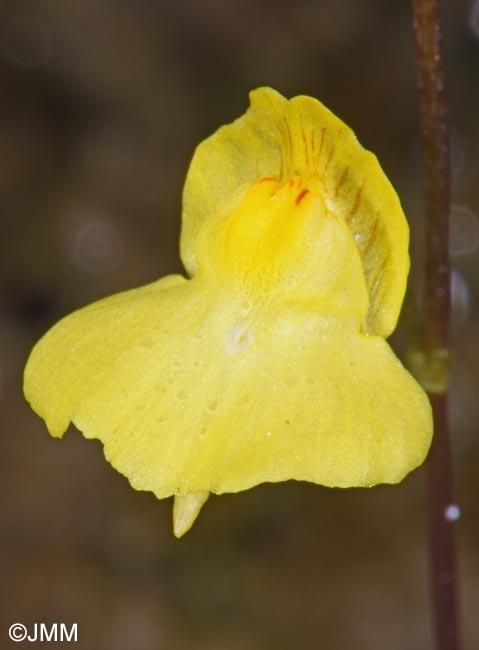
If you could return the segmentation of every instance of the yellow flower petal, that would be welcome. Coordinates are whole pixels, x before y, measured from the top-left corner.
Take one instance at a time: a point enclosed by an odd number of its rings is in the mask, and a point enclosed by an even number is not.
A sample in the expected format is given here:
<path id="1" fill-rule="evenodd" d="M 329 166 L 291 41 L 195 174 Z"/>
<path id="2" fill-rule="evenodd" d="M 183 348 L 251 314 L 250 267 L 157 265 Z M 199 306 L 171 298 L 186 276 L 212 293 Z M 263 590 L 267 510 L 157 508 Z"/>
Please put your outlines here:
<path id="1" fill-rule="evenodd" d="M 52 435 L 60 436 L 71 421 L 88 437 L 102 440 L 107 458 L 138 489 L 153 491 L 160 498 L 175 495 L 184 499 L 175 519 L 179 533 L 192 522 L 202 504 L 192 494 L 236 492 L 266 481 L 306 480 L 330 486 L 367 486 L 382 482 L 396 482 L 424 459 L 431 435 L 430 407 L 423 391 L 396 359 L 383 339 L 360 333 L 360 322 L 367 308 L 367 294 L 358 253 L 352 236 L 344 222 L 325 212 L 317 201 L 296 201 L 303 192 L 300 180 L 278 189 L 269 182 L 253 185 L 240 207 L 215 227 L 200 245 L 198 277 L 188 281 L 176 276 L 100 301 L 69 316 L 55 326 L 34 348 L 25 372 L 25 393 L 35 410 L 45 419 Z M 253 214 L 260 219 L 256 230 L 249 224 Z"/>
<path id="2" fill-rule="evenodd" d="M 305 480 L 329 486 L 346 487 L 397 482 L 423 461 L 430 443 L 432 428 L 431 410 L 425 393 L 397 360 L 382 337 L 394 328 L 403 294 L 408 265 L 406 225 L 397 198 L 372 155 L 360 148 L 351 131 L 314 99 L 299 97 L 289 102 L 268 88 L 252 94 L 252 108 L 241 120 L 224 128 L 198 148 L 189 172 L 185 195 L 182 253 L 193 279 L 172 275 L 147 286 L 104 299 L 63 319 L 34 347 L 25 370 L 25 395 L 54 436 L 61 437 L 71 421 L 89 438 L 101 439 L 106 457 L 137 489 L 153 491 L 159 498 L 175 495 L 174 532 L 179 537 L 189 529 L 210 493 L 236 492 L 266 481 Z"/>
<path id="3" fill-rule="evenodd" d="M 431 428 L 429 406 L 424 392 L 404 369 L 381 338 L 359 335 L 357 321 L 323 316 L 295 305 L 259 304 L 244 313 L 240 296 L 213 294 L 193 281 L 156 293 L 148 287 L 116 300 L 107 299 L 84 309 L 59 323 L 34 349 L 26 371 L 25 392 L 34 409 L 45 419 L 52 435 L 61 435 L 71 419 L 87 438 L 98 438 L 103 442 L 106 457 L 137 489 L 153 491 L 159 498 L 199 492 L 236 492 L 266 481 L 306 480 L 330 486 L 349 487 L 399 481 L 423 460 L 430 442 Z"/>
<path id="4" fill-rule="evenodd" d="M 187 176 L 183 198 L 183 218 L 181 242 L 181 257 L 190 275 L 196 274 L 198 236 L 205 224 L 220 219 L 225 211 L 233 209 L 239 204 L 249 186 L 261 177 L 270 176 L 283 183 L 293 176 L 302 176 L 316 193 L 323 198 L 329 210 L 345 220 L 354 236 L 362 259 L 370 303 L 364 327 L 368 333 L 387 337 L 395 327 L 404 295 L 409 267 L 408 246 L 408 228 L 397 195 L 382 171 L 375 156 L 361 147 L 352 131 L 318 101 L 301 95 L 289 101 L 270 88 L 261 88 L 250 93 L 251 106 L 243 116 L 230 125 L 224 126 L 197 147 Z"/>
<path id="5" fill-rule="evenodd" d="M 293 177 L 283 186 L 272 178 L 262 178 L 249 189 L 239 207 L 223 217 L 222 221 L 206 226 L 199 235 L 197 278 L 218 286 L 225 292 L 242 291 L 254 300 L 270 301 L 274 298 L 280 304 L 285 301 L 307 304 L 318 313 L 357 318 L 358 322 L 363 320 L 368 306 L 368 297 L 359 255 L 352 236 L 344 222 L 328 211 L 320 197 L 307 189 L 306 182 L 300 177 Z"/>

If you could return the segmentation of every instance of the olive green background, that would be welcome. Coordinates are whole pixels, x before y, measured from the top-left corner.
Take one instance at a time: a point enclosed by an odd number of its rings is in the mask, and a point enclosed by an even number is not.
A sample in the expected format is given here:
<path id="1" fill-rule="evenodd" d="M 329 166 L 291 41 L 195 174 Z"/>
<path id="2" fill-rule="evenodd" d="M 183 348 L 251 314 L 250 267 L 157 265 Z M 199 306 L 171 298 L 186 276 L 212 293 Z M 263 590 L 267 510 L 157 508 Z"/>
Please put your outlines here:
<path id="1" fill-rule="evenodd" d="M 57 318 L 93 300 L 181 270 L 178 253 L 182 185 L 194 147 L 213 130 L 244 113 L 249 89 L 268 84 L 286 95 L 315 95 L 352 127 L 364 145 L 375 152 L 400 195 L 412 229 L 411 296 L 393 343 L 401 355 L 414 338 L 414 311 L 421 306 L 422 261 L 421 180 L 414 54 L 409 3 L 401 0 L 0 0 L 0 485 L 1 489 L 0 648 L 26 647 L 7 640 L 11 623 L 78 623 L 78 647 L 87 650 L 255 650 L 311 648 L 338 650 L 425 650 L 431 647 L 424 469 L 417 470 L 399 486 L 345 491 L 292 482 L 260 486 L 247 492 L 210 498 L 191 532 L 178 542 L 171 534 L 171 500 L 158 501 L 149 493 L 137 493 L 104 461 L 100 442 L 85 441 L 73 427 L 62 442 L 53 440 L 22 398 L 22 369 L 32 344 Z M 465 649 L 479 648 L 479 441 L 478 250 L 474 246 L 479 206 L 479 12 L 477 1 L 457 0 L 443 4 L 452 141 L 454 223 L 454 359 L 451 410 L 457 500 L 463 512 L 457 528 Z"/>

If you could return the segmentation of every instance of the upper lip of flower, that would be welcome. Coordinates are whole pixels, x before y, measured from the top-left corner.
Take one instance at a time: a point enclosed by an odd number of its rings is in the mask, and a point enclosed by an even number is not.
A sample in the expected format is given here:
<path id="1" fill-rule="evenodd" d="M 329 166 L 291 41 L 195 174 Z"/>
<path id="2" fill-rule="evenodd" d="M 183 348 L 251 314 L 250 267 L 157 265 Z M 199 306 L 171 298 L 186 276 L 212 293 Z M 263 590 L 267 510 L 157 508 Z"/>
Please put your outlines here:
<path id="1" fill-rule="evenodd" d="M 197 148 L 187 176 L 183 197 L 183 218 L 181 242 L 181 254 L 184 265 L 191 276 L 198 271 L 198 248 L 201 231 L 232 210 L 240 203 L 249 187 L 260 178 L 269 177 L 283 184 L 292 177 L 299 176 L 305 180 L 307 187 L 323 199 L 328 210 L 346 222 L 357 243 L 369 297 L 369 305 L 364 324 L 365 332 L 386 337 L 394 330 L 403 300 L 409 267 L 408 246 L 408 228 L 397 195 L 382 171 L 374 155 L 362 148 L 352 131 L 317 100 L 303 96 L 287 100 L 270 88 L 260 88 L 251 92 L 251 107 L 243 116 L 231 124 L 221 128 Z"/>

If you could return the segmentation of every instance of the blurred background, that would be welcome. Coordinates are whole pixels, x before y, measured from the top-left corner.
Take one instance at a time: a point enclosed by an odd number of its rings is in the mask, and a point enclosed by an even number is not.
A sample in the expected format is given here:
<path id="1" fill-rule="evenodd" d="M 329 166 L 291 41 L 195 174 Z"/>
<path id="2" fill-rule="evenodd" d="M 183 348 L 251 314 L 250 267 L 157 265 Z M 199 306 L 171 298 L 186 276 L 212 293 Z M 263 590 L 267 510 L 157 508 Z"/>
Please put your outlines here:
<path id="1" fill-rule="evenodd" d="M 268 84 L 287 96 L 307 93 L 320 99 L 354 129 L 363 145 L 375 152 L 400 195 L 412 229 L 411 305 L 420 307 L 422 240 L 419 135 L 410 3 L 399 0 L 18 0 L 0 0 L 0 398 L 1 402 L 0 479 L 2 502 L 0 647 L 19 647 L 8 640 L 8 628 L 13 622 L 78 624 L 78 647 L 88 650 L 260 650 L 320 647 L 334 650 L 431 649 L 424 473 L 418 469 L 399 486 L 345 491 L 292 482 L 260 486 L 247 492 L 211 498 L 190 533 L 178 542 L 171 533 L 171 500 L 157 501 L 152 494 L 137 492 L 104 461 L 100 442 L 85 441 L 73 427 L 62 442 L 53 440 L 22 398 L 22 370 L 32 344 L 61 316 L 96 299 L 182 270 L 178 256 L 182 185 L 194 147 L 211 132 L 245 112 L 249 89 Z M 454 267 L 454 363 L 451 413 L 457 500 L 463 515 L 457 524 L 465 648 L 479 648 L 479 471 L 479 303 L 479 265 L 477 217 L 479 206 L 479 1 L 442 2 L 452 143 L 453 185 L 452 251 Z M 393 342 L 401 355 L 411 323 L 406 315 Z"/>

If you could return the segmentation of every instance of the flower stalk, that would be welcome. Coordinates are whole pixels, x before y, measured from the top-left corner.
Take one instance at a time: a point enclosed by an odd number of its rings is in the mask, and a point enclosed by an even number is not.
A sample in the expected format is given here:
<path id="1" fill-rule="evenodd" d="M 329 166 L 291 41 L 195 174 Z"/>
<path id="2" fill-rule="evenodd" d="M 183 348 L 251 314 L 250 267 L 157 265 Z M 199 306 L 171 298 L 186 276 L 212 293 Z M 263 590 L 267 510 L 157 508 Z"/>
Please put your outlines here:
<path id="1" fill-rule="evenodd" d="M 424 313 L 422 326 L 423 360 L 423 384 L 429 394 L 433 410 L 435 436 L 427 463 L 427 475 L 432 598 L 434 611 L 436 646 L 437 650 L 460 650 L 458 613 L 456 557 L 453 522 L 448 509 L 453 502 L 453 483 L 451 449 L 448 427 L 448 402 L 447 387 L 450 305 L 449 221 L 450 209 L 450 173 L 447 110 L 443 69 L 442 37 L 438 4 L 438 0 L 412 0 L 417 54 L 418 82 L 420 104 L 426 228 L 426 268 L 424 298 Z"/>

